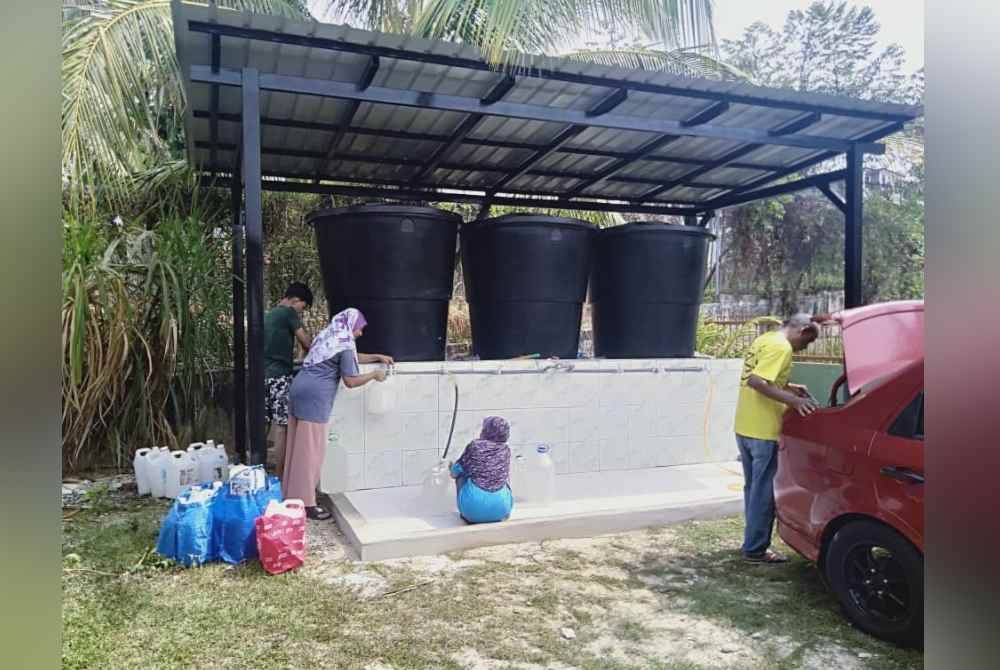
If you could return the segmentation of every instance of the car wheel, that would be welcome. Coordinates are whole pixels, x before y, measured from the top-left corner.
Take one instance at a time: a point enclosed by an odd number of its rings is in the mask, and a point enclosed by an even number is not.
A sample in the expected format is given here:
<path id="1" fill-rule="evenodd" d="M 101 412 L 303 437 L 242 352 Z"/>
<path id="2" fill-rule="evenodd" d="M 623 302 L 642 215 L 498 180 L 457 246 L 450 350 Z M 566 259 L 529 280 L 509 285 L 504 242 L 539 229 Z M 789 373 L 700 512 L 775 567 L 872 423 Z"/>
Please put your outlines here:
<path id="1" fill-rule="evenodd" d="M 860 521 L 849 524 L 838 530 L 830 541 L 826 552 L 825 569 L 827 580 L 846 615 L 857 627 L 877 637 L 903 645 L 920 645 L 923 637 L 923 560 L 921 554 L 901 535 L 888 527 L 872 521 Z"/>

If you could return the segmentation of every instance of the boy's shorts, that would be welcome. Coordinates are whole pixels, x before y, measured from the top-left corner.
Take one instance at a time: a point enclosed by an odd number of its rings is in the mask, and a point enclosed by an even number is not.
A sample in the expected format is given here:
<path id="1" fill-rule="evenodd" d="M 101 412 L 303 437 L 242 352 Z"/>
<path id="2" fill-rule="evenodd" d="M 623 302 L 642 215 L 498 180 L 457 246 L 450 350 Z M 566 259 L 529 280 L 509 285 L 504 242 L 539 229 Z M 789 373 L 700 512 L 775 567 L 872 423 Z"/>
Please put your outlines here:
<path id="1" fill-rule="evenodd" d="M 288 402 L 289 390 L 292 379 L 292 375 L 265 379 L 265 414 L 268 421 L 271 425 L 287 426 L 288 420 Z"/>

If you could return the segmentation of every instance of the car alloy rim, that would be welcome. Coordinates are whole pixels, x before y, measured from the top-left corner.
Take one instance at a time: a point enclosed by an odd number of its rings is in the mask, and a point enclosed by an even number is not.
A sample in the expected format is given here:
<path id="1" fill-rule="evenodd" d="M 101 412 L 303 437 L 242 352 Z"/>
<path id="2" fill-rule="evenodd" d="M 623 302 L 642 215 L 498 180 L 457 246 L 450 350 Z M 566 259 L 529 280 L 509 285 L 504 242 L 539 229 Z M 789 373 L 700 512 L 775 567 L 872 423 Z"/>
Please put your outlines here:
<path id="1" fill-rule="evenodd" d="M 848 594 L 854 606 L 873 620 L 884 623 L 901 623 L 909 617 L 911 606 L 909 588 L 903 567 L 891 550 L 877 545 L 863 544 L 854 547 L 848 552 L 844 566 Z"/>

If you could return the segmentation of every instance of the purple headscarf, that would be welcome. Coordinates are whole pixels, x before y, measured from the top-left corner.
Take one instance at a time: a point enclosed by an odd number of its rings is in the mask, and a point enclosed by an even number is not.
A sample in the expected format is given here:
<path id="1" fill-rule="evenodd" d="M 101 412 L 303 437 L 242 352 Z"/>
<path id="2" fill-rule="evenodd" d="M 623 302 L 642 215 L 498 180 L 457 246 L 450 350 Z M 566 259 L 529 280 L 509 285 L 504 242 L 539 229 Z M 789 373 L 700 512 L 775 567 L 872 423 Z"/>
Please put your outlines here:
<path id="1" fill-rule="evenodd" d="M 334 316 L 330 324 L 317 334 L 302 365 L 307 367 L 321 363 L 332 358 L 342 351 L 350 350 L 356 353 L 354 331 L 365 327 L 367 322 L 363 314 L 355 308 L 347 308 Z"/>
<path id="2" fill-rule="evenodd" d="M 506 420 L 497 416 L 490 416 L 484 420 L 480 438 L 472 441 L 457 462 L 464 471 L 464 475 L 484 490 L 493 492 L 501 489 L 508 484 L 510 461 L 510 449 L 506 443 L 509 437 L 510 427 Z"/>

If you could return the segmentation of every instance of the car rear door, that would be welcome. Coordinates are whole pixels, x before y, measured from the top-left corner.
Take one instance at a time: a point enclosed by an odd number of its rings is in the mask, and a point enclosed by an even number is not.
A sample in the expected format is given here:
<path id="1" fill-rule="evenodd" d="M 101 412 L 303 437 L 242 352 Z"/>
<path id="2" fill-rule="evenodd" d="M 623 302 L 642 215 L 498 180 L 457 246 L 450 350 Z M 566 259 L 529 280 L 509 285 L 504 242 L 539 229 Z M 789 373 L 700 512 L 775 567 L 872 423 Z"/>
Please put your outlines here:
<path id="1" fill-rule="evenodd" d="M 923 528 L 924 460 L 923 418 L 924 414 L 924 394 L 921 388 L 894 417 L 885 431 L 880 431 L 873 440 L 869 454 L 874 477 L 876 498 L 881 514 L 899 524 L 901 530 L 922 548 Z"/>

